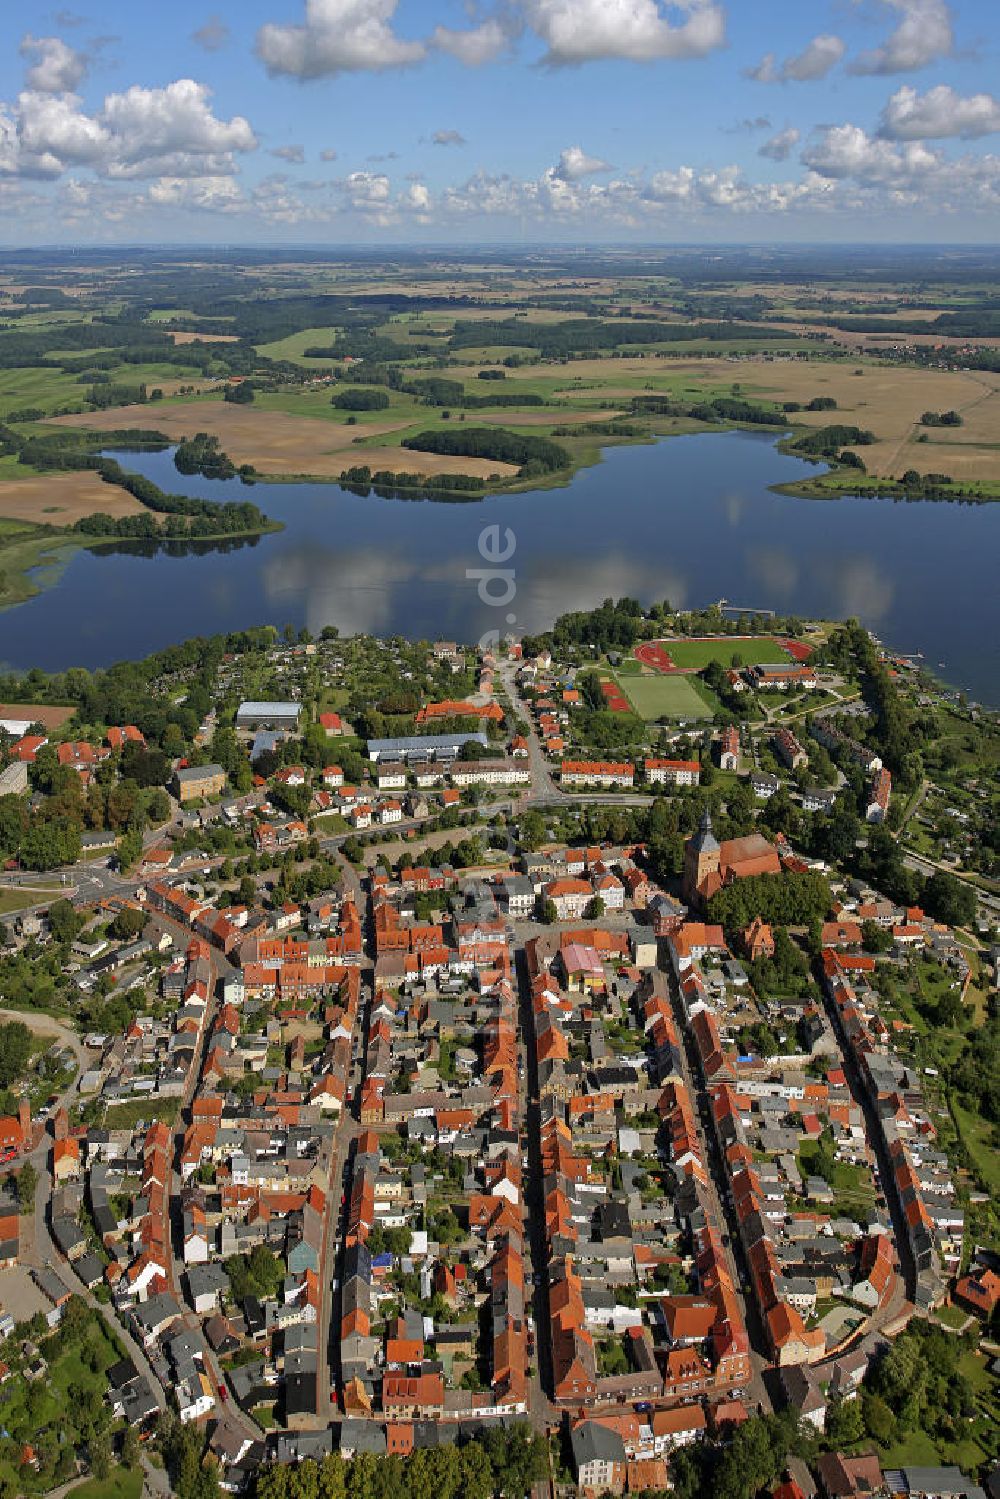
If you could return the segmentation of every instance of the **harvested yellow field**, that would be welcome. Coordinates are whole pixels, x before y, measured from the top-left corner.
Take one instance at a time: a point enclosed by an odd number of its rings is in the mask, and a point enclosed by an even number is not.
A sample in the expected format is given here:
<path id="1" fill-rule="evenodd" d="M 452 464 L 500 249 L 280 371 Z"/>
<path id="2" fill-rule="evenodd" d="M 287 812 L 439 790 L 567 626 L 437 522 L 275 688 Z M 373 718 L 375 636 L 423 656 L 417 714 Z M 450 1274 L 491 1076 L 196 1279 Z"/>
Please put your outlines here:
<path id="1" fill-rule="evenodd" d="M 898 477 L 910 469 L 923 473 L 943 473 L 956 480 L 995 480 L 1000 477 L 1000 451 L 970 444 L 964 445 L 950 440 L 936 441 L 932 433 L 930 442 L 921 443 L 911 434 L 896 442 L 883 442 L 857 449 L 868 471 L 880 477 Z"/>
<path id="2" fill-rule="evenodd" d="M 363 429 L 316 418 L 220 402 L 188 402 L 172 406 L 133 405 L 57 418 L 56 424 L 99 430 L 109 430 L 152 425 L 174 441 L 202 430 L 214 434 L 235 464 L 250 463 L 261 475 L 338 477 L 344 468 L 366 463 L 373 469 L 427 473 L 467 473 L 479 477 L 516 471 L 513 467 L 488 460 L 409 452 L 398 447 L 364 447 L 368 440 L 412 427 L 412 417 L 366 423 Z"/>
<path id="3" fill-rule="evenodd" d="M 941 371 L 867 362 L 761 358 L 637 358 L 574 360 L 570 370 L 554 361 L 509 369 L 504 386 L 509 393 L 525 388 L 550 392 L 554 405 L 538 408 L 496 408 L 470 414 L 470 421 L 525 429 L 615 419 L 631 396 L 658 392 L 685 401 L 736 390 L 744 399 L 807 403 L 815 397 L 830 397 L 837 402 L 835 411 L 797 412 L 789 420 L 814 427 L 837 423 L 872 430 L 877 441 L 861 452 L 868 471 L 880 477 L 897 476 L 909 467 L 963 479 L 1000 479 L 1000 373 Z M 515 469 L 489 460 L 410 452 L 391 445 L 415 423 L 412 409 L 355 426 L 326 418 L 211 400 L 127 407 L 57 418 L 57 424 L 101 430 L 154 425 L 174 441 L 202 430 L 213 433 L 236 464 L 250 463 L 261 475 L 338 477 L 344 468 L 368 463 L 371 468 L 427 474 L 466 473 L 480 477 L 513 473 Z M 919 421 L 924 411 L 942 412 L 953 409 L 962 414 L 963 427 L 924 428 Z M 449 369 L 449 378 L 475 377 L 475 365 Z M 600 409 L 599 402 L 615 402 L 614 408 Z"/>
<path id="4" fill-rule="evenodd" d="M 203 343 L 233 343 L 238 341 L 238 335 L 212 333 L 168 330 L 175 345 L 180 346 L 198 342 Z"/>
<path id="5" fill-rule="evenodd" d="M 67 527 L 83 517 L 100 512 L 116 517 L 146 513 L 138 501 L 118 486 L 106 484 L 93 474 L 65 472 L 51 475 L 40 475 L 0 481 L 0 518 Z"/>
<path id="6" fill-rule="evenodd" d="M 544 360 L 506 369 L 506 388 L 518 381 L 534 382 L 543 379 L 558 381 L 566 390 L 576 383 L 596 383 L 625 378 L 642 378 L 648 380 L 671 375 L 679 367 L 699 369 L 705 361 L 682 361 L 650 355 L 623 358 L 597 357 L 586 359 L 574 359 L 570 365 L 558 360 Z M 446 373 L 448 379 L 475 379 L 484 362 L 477 361 L 449 367 Z M 731 374 L 736 362 L 724 362 L 731 378 L 740 378 Z M 500 361 L 494 360 L 485 362 L 496 367 Z"/>
<path id="7" fill-rule="evenodd" d="M 793 420 L 817 427 L 836 422 L 872 430 L 877 443 L 860 450 L 868 471 L 880 476 L 896 476 L 908 468 L 966 478 L 988 479 L 1000 476 L 1000 455 L 992 445 L 1000 428 L 1000 375 L 986 372 L 937 371 L 903 367 L 864 366 L 864 374 L 856 375 L 848 365 L 810 364 L 799 368 L 770 366 L 766 371 L 743 372 L 740 382 L 744 394 L 805 401 L 815 396 L 832 396 L 838 403 L 836 412 L 799 412 Z M 962 414 L 964 425 L 959 428 L 924 428 L 919 421 L 924 411 L 940 412 L 953 409 Z M 916 441 L 925 434 L 927 442 Z"/>

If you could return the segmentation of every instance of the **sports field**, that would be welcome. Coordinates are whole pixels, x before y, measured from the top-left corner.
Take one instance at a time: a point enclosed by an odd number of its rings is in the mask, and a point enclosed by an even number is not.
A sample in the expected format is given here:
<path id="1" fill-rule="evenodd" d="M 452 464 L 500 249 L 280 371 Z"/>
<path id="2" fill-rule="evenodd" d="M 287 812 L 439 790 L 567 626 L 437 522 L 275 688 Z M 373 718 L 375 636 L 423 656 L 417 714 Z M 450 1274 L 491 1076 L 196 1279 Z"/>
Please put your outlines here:
<path id="1" fill-rule="evenodd" d="M 691 679 L 682 675 L 651 675 L 647 676 L 622 676 L 620 686 L 639 716 L 648 722 L 664 717 L 676 719 L 703 719 L 712 717 L 714 711 Z"/>
<path id="2" fill-rule="evenodd" d="M 653 642 L 678 670 L 702 670 L 715 660 L 725 667 L 731 666 L 734 655 L 738 655 L 744 665 L 787 661 L 790 655 L 783 644 L 774 636 L 695 638 Z M 658 665 L 661 671 L 665 667 L 650 659 L 649 664 Z M 649 648 L 639 647 L 636 654 Z"/>

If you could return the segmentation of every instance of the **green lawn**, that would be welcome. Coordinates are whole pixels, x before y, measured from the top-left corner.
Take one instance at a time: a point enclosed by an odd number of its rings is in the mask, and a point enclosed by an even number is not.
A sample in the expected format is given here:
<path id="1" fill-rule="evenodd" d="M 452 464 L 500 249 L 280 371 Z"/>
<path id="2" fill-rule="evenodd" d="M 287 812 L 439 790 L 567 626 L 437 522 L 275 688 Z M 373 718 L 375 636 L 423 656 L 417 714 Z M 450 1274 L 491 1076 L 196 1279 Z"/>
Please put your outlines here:
<path id="1" fill-rule="evenodd" d="M 905 1438 L 889 1446 L 880 1449 L 882 1469 L 912 1466 L 936 1466 L 941 1461 L 937 1446 L 928 1434 L 922 1431 L 915 1431 L 907 1434 Z"/>
<path id="2" fill-rule="evenodd" d="M 635 676 L 624 674 L 618 684 L 639 715 L 647 721 L 653 721 L 661 717 L 693 719 L 707 719 L 713 716 L 714 711 L 700 691 L 700 686 L 690 678 L 675 675 Z"/>
<path id="3" fill-rule="evenodd" d="M 739 655 L 745 665 L 787 662 L 791 659 L 773 636 L 760 636 L 746 639 L 739 638 L 670 640 L 663 642 L 664 648 L 677 667 L 702 669 L 715 660 L 729 668 L 734 655 Z"/>
<path id="4" fill-rule="evenodd" d="M 116 1466 L 105 1480 L 90 1479 L 69 1491 L 74 1499 L 138 1499 L 142 1488 L 142 1474 L 140 1470 L 131 1470 Z"/>
<path id="5" fill-rule="evenodd" d="M 936 1319 L 946 1327 L 954 1331 L 960 1331 L 970 1319 L 970 1313 L 952 1305 L 945 1305 L 936 1309 L 935 1314 Z"/>
<path id="6" fill-rule="evenodd" d="M 6 914 L 25 909 L 33 905 L 56 899 L 65 894 L 62 888 L 42 889 L 27 886 L 0 890 L 0 914 Z"/>
<path id="7" fill-rule="evenodd" d="M 154 1119 L 161 1120 L 169 1124 L 175 1120 L 179 1106 L 179 1099 L 167 1099 L 145 1098 L 110 1106 L 105 1110 L 104 1125 L 110 1129 L 134 1128 L 138 1120 L 142 1119 L 147 1122 Z"/>
<path id="8" fill-rule="evenodd" d="M 963 1141 L 986 1188 L 993 1193 L 1000 1193 L 1000 1153 L 993 1144 L 993 1128 L 989 1121 L 983 1119 L 966 1109 L 956 1101 L 952 1100 L 952 1110 Z"/>
<path id="9" fill-rule="evenodd" d="M 333 837 L 350 831 L 350 825 L 340 812 L 330 812 L 315 816 L 314 820 L 318 833 L 323 837 Z"/>
<path id="10" fill-rule="evenodd" d="M 874 1204 L 875 1196 L 871 1174 L 866 1167 L 838 1160 L 833 1167 L 830 1185 L 835 1198 L 829 1209 L 833 1216 L 845 1215 L 853 1217 Z M 804 1176 L 815 1172 L 815 1159 L 820 1151 L 819 1141 L 804 1141 L 799 1150 L 799 1164 Z"/>

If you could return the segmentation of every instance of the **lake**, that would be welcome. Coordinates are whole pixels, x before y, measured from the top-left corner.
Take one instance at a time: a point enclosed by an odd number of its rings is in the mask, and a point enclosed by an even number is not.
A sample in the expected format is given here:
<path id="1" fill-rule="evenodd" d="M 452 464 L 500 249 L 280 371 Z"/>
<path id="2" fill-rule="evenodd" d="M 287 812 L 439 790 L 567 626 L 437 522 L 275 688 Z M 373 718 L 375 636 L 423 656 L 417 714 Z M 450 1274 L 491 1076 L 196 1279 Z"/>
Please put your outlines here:
<path id="1" fill-rule="evenodd" d="M 776 452 L 774 435 L 735 432 L 675 437 L 652 444 L 609 448 L 598 466 L 580 471 L 567 487 L 495 497 L 473 504 L 358 496 L 334 484 L 254 485 L 179 476 L 170 452 L 118 455 L 124 466 L 147 475 L 166 490 L 221 498 L 251 498 L 286 530 L 246 542 L 173 554 L 128 543 L 110 552 L 75 553 L 55 586 L 0 616 L 0 660 L 19 668 L 94 667 L 145 654 L 182 638 L 267 623 L 417 637 L 474 640 L 490 629 L 537 632 L 566 610 L 590 607 L 613 595 L 694 607 L 718 600 L 817 617 L 858 617 L 892 647 L 923 652 L 930 666 L 986 703 L 1000 704 L 999 507 L 851 499 L 821 502 L 770 493 L 769 486 L 815 472 L 811 466 Z M 500 567 L 513 570 L 513 597 L 496 606 L 481 600 L 475 570 L 490 567 L 477 550 L 482 531 L 493 526 L 512 530 L 516 550 Z M 494 598 L 509 591 L 503 579 L 489 585 Z"/>

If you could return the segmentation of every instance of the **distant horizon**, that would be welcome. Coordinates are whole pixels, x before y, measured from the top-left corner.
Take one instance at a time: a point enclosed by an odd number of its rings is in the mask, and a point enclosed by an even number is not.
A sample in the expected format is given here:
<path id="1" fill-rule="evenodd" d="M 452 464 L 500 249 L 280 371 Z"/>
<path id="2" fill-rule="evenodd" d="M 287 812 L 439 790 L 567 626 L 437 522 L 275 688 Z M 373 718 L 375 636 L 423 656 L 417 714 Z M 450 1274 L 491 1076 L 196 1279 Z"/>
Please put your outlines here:
<path id="1" fill-rule="evenodd" d="M 31 244 L 0 244 L 0 256 L 14 257 L 35 254 L 99 253 L 106 256 L 157 253 L 184 253 L 195 250 L 201 253 L 280 252 L 289 255 L 300 252 L 322 255 L 361 253 L 378 259 L 401 253 L 437 254 L 457 258 L 468 252 L 496 255 L 523 255 L 537 252 L 574 254 L 582 257 L 596 251 L 607 253 L 731 251 L 758 252 L 797 251 L 830 251 L 831 241 L 804 239 L 663 240 L 634 240 L 587 238 L 568 240 L 470 240 L 457 243 L 451 240 L 361 240 L 329 241 L 246 239 L 218 240 L 140 240 L 111 244 L 101 241 L 41 241 Z M 980 241 L 914 240 L 846 240 L 832 242 L 840 252 L 890 251 L 913 255 L 965 253 L 988 254 L 1000 260 L 1000 243 L 991 238 Z"/>

